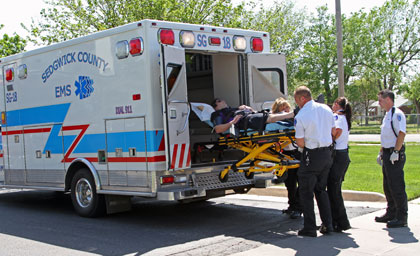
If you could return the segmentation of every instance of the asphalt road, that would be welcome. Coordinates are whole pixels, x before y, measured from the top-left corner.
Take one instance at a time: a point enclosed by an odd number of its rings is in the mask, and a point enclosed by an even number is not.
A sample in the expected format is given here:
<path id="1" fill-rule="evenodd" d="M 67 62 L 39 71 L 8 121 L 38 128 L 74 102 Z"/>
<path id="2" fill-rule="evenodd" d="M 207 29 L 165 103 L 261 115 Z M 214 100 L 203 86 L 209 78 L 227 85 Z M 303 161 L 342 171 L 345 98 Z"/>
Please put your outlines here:
<path id="1" fill-rule="evenodd" d="M 296 231 L 302 227 L 302 219 L 292 220 L 280 211 L 288 206 L 284 198 L 244 196 L 213 199 L 206 202 L 187 204 L 133 200 L 133 210 L 96 219 L 81 218 L 73 212 L 70 196 L 52 192 L 6 190 L 2 189 L 0 193 L 0 255 L 121 255 L 228 255 L 258 247 L 263 243 L 268 243 L 296 235 Z M 347 208 L 350 218 L 377 210 L 372 207 L 359 206 Z"/>

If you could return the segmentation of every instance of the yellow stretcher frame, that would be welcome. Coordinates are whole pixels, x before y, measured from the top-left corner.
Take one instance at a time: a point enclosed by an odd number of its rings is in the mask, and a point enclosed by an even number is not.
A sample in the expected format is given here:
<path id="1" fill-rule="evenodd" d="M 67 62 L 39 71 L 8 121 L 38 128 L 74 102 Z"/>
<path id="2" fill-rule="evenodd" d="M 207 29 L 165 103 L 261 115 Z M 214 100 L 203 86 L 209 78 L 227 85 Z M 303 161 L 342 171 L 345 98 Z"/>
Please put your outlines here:
<path id="1" fill-rule="evenodd" d="M 256 133 L 249 135 L 243 135 L 239 137 L 220 137 L 217 144 L 223 146 L 223 145 L 246 152 L 247 155 L 233 164 L 228 166 L 218 174 L 221 182 L 226 182 L 228 178 L 228 174 L 230 170 L 237 172 L 244 172 L 246 177 L 250 179 L 254 176 L 255 172 L 271 172 L 277 176 L 281 177 L 289 169 L 294 169 L 299 167 L 299 161 L 280 152 L 287 146 L 295 142 L 294 136 L 295 132 L 294 130 L 271 132 L 267 134 L 260 134 Z M 269 162 L 274 164 L 273 166 L 267 167 L 261 164 L 263 162 Z"/>

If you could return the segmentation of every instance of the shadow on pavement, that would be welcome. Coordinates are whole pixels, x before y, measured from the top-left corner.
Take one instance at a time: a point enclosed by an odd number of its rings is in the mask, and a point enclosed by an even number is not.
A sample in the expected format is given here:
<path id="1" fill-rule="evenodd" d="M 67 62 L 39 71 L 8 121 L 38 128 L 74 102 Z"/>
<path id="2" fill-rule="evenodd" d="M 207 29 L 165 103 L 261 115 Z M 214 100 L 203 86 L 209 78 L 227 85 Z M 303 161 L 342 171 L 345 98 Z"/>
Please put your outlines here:
<path id="1" fill-rule="evenodd" d="M 266 243 L 285 248 L 290 248 L 296 250 L 298 255 L 309 255 L 318 249 L 323 251 L 324 255 L 337 255 L 340 248 L 355 248 L 359 246 L 345 233 L 330 235 L 339 238 L 331 240 L 326 236 L 321 236 L 316 239 L 297 237 L 295 232 L 302 227 L 302 220 L 292 220 L 279 209 L 256 207 L 233 204 L 226 202 L 218 203 L 211 201 L 189 204 L 169 203 L 150 201 L 134 201 L 132 211 L 94 219 L 84 218 L 77 216 L 72 207 L 70 196 L 61 193 L 37 191 L 20 191 L 0 194 L 0 229 L 0 233 L 71 249 L 103 255 L 123 255 L 127 254 L 138 255 L 150 252 L 160 255 L 158 249 L 174 246 L 187 244 L 209 238 L 220 237 L 221 244 L 203 245 L 209 247 L 208 255 L 224 255 L 210 252 L 219 246 L 230 246 L 225 240 L 246 240 L 251 249 Z M 394 239 L 398 239 L 397 233 Z"/>
<path id="2" fill-rule="evenodd" d="M 419 242 L 419 240 L 415 238 L 409 227 L 405 227 L 403 228 L 384 228 L 384 230 L 388 231 L 388 235 L 393 239 L 389 240 L 394 243 L 405 244 L 411 243 L 415 243 Z"/>

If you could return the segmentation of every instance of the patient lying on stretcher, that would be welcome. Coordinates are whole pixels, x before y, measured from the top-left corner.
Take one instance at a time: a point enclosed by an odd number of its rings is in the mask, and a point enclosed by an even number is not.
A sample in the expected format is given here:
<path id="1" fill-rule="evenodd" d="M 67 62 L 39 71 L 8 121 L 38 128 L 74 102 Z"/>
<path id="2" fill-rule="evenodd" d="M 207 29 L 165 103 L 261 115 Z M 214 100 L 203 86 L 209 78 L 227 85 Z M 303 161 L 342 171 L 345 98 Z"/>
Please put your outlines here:
<path id="1" fill-rule="evenodd" d="M 295 117 L 294 116 L 293 112 L 273 113 L 255 112 L 251 107 L 244 105 L 234 108 L 229 107 L 225 101 L 217 98 L 213 101 L 212 106 L 215 110 L 211 115 L 211 121 L 214 125 L 214 129 L 216 133 L 223 133 L 228 130 L 234 125 L 241 130 L 245 130 L 250 129 L 262 131 L 266 129 L 266 125 L 271 123 Z"/>

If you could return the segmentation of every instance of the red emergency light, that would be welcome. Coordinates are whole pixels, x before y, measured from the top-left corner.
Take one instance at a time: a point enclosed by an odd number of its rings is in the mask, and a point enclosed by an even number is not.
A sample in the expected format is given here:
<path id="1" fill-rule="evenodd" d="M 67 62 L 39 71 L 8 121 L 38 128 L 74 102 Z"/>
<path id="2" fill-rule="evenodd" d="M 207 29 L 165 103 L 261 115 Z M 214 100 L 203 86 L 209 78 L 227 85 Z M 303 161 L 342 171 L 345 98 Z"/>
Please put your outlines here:
<path id="1" fill-rule="evenodd" d="M 13 81 L 14 77 L 14 72 L 13 68 L 10 68 L 6 70 L 6 81 L 11 82 L 9 81 Z"/>
<path id="2" fill-rule="evenodd" d="M 130 40 L 129 46 L 130 48 L 130 54 L 133 56 L 137 56 L 142 54 L 144 49 L 143 48 L 143 42 L 142 38 L 137 38 Z"/>
<path id="3" fill-rule="evenodd" d="M 262 52 L 264 47 L 263 46 L 263 40 L 260 38 L 255 37 L 251 39 L 252 51 L 255 52 Z"/>
<path id="4" fill-rule="evenodd" d="M 162 44 L 173 45 L 175 41 L 174 34 L 174 32 L 172 30 L 168 29 L 160 29 L 159 34 L 159 40 Z"/>
<path id="5" fill-rule="evenodd" d="M 132 97 L 133 101 L 140 100 L 141 98 L 141 94 L 133 94 Z"/>
<path id="6" fill-rule="evenodd" d="M 209 37 L 209 44 L 213 46 L 220 46 L 221 44 L 221 39 L 218 37 Z"/>
<path id="7" fill-rule="evenodd" d="M 173 184 L 175 180 L 175 177 L 173 176 L 163 176 L 159 178 L 161 179 L 160 180 L 162 185 L 167 184 Z"/>

